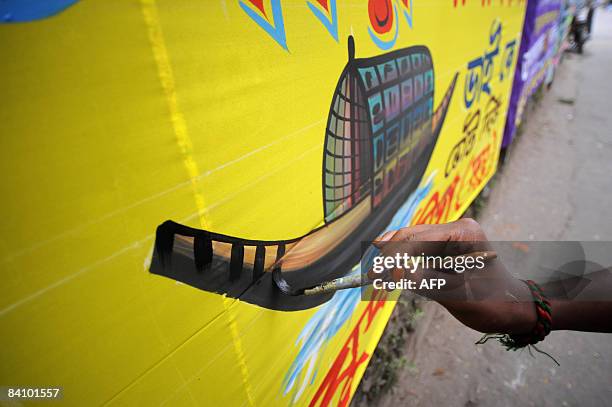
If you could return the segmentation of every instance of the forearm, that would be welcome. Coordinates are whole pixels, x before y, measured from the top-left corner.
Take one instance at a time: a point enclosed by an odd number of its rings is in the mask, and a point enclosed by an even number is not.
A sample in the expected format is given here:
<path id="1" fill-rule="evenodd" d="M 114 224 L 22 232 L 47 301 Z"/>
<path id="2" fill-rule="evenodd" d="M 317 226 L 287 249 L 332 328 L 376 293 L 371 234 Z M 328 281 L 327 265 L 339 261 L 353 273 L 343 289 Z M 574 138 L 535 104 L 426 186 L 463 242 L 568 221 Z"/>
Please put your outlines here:
<path id="1" fill-rule="evenodd" d="M 592 301 L 570 300 L 561 300 L 553 299 L 551 302 L 552 312 L 553 330 L 569 330 L 612 333 L 612 301 Z"/>
<path id="2" fill-rule="evenodd" d="M 568 299 L 563 284 L 567 285 L 568 281 L 549 283 L 541 286 L 550 303 L 552 310 L 552 330 L 568 330 L 598 332 L 612 332 L 612 275 L 607 270 L 587 276 L 586 280 L 592 282 L 582 292 L 578 298 Z M 531 331 L 537 322 L 536 307 L 533 301 L 533 297 L 526 285 L 521 280 L 507 280 L 502 291 L 512 292 L 517 301 L 498 301 L 500 297 L 494 295 L 494 299 L 475 301 L 438 301 L 444 306 L 457 318 L 463 323 L 481 332 L 486 333 L 498 332 L 512 334 L 523 334 Z"/>
<path id="3" fill-rule="evenodd" d="M 612 332 L 612 274 L 609 270 L 605 269 L 587 275 L 541 285 L 552 306 L 553 330 L 569 330 L 603 332 Z M 565 287 L 573 287 L 574 295 L 568 295 Z"/>

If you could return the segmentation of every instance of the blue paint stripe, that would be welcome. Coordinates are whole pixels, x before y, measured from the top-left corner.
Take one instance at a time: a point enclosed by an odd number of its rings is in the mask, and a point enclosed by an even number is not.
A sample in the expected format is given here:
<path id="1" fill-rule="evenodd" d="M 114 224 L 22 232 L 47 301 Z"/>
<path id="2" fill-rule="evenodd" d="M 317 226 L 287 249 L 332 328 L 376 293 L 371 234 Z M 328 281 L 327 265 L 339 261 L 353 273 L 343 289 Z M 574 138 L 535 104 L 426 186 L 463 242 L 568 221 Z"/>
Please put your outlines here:
<path id="1" fill-rule="evenodd" d="M 335 0 L 330 0 L 330 6 L 331 20 L 328 19 L 326 15 L 319 10 L 316 6 L 309 2 L 307 4 L 312 12 L 320 21 L 325 27 L 335 40 L 338 43 L 338 24 L 337 15 L 336 4 Z"/>
<path id="2" fill-rule="evenodd" d="M 252 9 L 241 1 L 239 3 L 242 9 L 281 46 L 288 51 L 285 32 L 284 23 L 281 6 L 280 5 L 280 0 L 272 0 L 272 11 L 274 23 L 274 26 Z"/>

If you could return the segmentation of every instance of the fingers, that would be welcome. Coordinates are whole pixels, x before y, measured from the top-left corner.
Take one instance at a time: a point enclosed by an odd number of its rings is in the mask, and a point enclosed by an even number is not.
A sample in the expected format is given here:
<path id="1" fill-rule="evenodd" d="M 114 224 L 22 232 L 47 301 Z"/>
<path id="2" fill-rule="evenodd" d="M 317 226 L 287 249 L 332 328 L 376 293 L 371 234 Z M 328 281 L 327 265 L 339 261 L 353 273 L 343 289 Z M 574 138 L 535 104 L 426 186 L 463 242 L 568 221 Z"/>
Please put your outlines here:
<path id="1" fill-rule="evenodd" d="M 393 236 L 394 241 L 401 239 L 406 240 L 418 240 L 441 241 L 480 241 L 487 240 L 485 235 L 479 224 L 474 220 L 470 218 L 462 218 L 456 221 L 444 224 L 428 225 L 418 225 L 401 229 Z"/>
<path id="2" fill-rule="evenodd" d="M 387 255 L 399 252 L 413 254 L 438 255 L 458 255 L 472 252 L 490 250 L 486 236 L 477 222 L 469 218 L 463 218 L 457 221 L 445 224 L 435 225 L 417 225 L 388 232 L 372 243 Z M 401 245 L 396 243 L 406 243 Z"/>
<path id="3" fill-rule="evenodd" d="M 486 236 L 478 223 L 474 220 L 470 218 L 462 218 L 456 221 L 444 224 L 424 224 L 407 227 L 392 231 L 387 232 L 373 242 L 375 246 L 391 240 L 396 241 L 424 240 L 435 241 L 479 241 L 486 240 Z"/>
<path id="4" fill-rule="evenodd" d="M 373 243 L 380 251 L 380 255 L 386 257 L 394 257 L 407 255 L 412 257 L 425 256 L 456 256 L 489 250 L 490 248 L 480 225 L 472 219 L 461 219 L 451 223 L 436 225 L 417 225 L 387 232 L 381 236 Z M 405 278 L 415 282 L 420 287 L 423 280 L 443 280 L 445 289 L 429 291 L 425 290 L 420 294 L 440 301 L 442 293 L 445 298 L 450 294 L 452 298 L 465 298 L 465 276 L 455 275 L 454 270 L 436 269 L 419 267 L 412 270 L 399 268 L 387 269 L 382 275 L 375 273 L 370 269 L 367 274 L 371 280 L 378 278 L 398 282 Z"/>

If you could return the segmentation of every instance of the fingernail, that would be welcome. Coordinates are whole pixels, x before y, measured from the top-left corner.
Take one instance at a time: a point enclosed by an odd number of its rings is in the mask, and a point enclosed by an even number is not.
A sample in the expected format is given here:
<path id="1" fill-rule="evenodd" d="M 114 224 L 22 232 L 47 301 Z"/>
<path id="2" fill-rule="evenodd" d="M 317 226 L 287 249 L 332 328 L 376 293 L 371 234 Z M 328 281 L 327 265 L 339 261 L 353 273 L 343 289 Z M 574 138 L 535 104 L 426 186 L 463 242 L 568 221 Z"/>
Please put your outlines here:
<path id="1" fill-rule="evenodd" d="M 397 231 L 388 231 L 381 236 L 376 239 L 377 242 L 384 242 L 388 241 L 393 237 L 396 232 Z"/>

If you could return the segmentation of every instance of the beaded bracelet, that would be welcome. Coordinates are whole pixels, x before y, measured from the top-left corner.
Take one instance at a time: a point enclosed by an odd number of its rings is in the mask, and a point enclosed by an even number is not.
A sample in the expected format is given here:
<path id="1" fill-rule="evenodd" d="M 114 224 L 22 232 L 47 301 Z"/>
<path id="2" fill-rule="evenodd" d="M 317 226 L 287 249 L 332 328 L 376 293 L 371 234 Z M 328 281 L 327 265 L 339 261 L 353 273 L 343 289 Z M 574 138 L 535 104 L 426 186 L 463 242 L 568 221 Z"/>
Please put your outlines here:
<path id="1" fill-rule="evenodd" d="M 475 344 L 483 344 L 490 339 L 496 339 L 508 350 L 514 351 L 522 348 L 527 347 L 530 353 L 532 347 L 538 352 L 549 356 L 558 366 L 559 364 L 552 356 L 536 347 L 535 344 L 541 341 L 550 333 L 552 326 L 552 312 L 550 303 L 539 285 L 532 280 L 521 280 L 526 283 L 530 290 L 534 299 L 534 303 L 536 310 L 537 321 L 534 327 L 529 333 L 521 334 L 486 334 Z"/>

